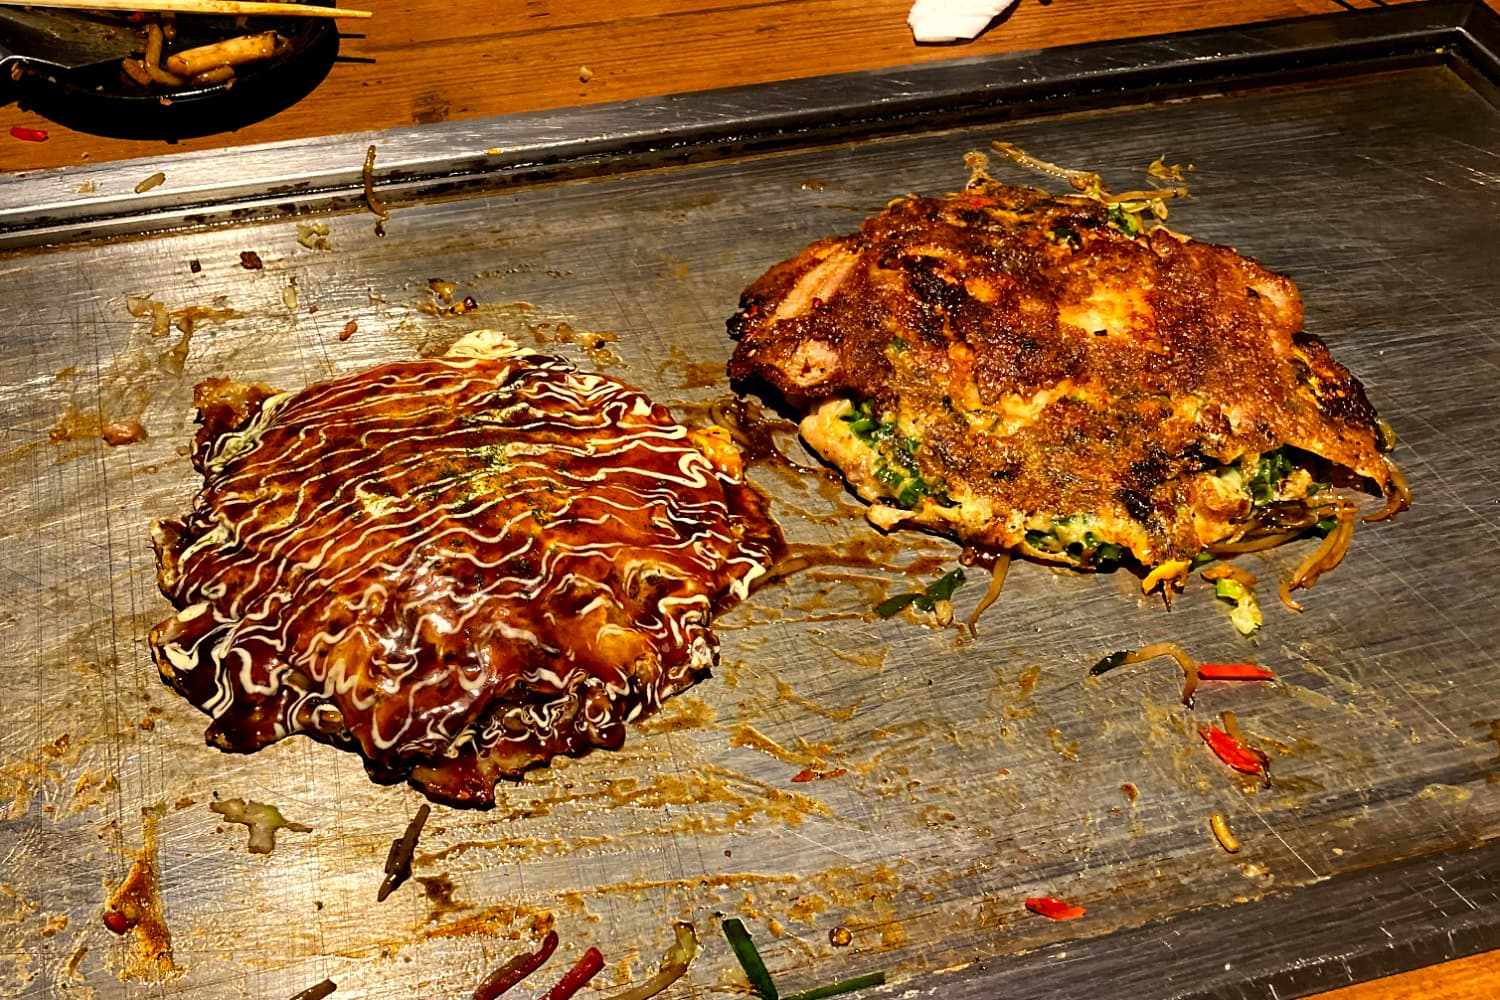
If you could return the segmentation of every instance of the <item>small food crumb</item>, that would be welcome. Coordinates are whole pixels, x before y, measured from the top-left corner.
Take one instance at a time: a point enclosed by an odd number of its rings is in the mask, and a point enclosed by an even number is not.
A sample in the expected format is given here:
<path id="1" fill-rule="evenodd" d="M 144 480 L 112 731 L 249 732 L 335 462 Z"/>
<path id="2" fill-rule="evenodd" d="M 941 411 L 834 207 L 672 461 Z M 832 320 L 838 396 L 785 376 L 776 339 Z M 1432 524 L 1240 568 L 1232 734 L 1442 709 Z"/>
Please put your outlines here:
<path id="1" fill-rule="evenodd" d="M 1160 179 L 1180 182 L 1185 180 L 1185 170 L 1181 164 L 1166 164 L 1163 157 L 1159 157 L 1147 167 L 1147 175 Z M 1194 170 L 1193 164 L 1187 164 L 1186 170 Z"/>
<path id="2" fill-rule="evenodd" d="M 298 305 L 298 298 L 295 286 L 290 284 L 283 288 L 281 296 L 284 306 L 289 310 L 295 310 Z"/>
<path id="3" fill-rule="evenodd" d="M 87 181 L 80 184 L 76 189 L 76 193 L 81 194 L 86 194 L 93 193 L 98 189 L 95 181 Z"/>
<path id="4" fill-rule="evenodd" d="M 325 251 L 331 250 L 331 245 L 328 238 L 330 230 L 328 225 L 324 223 L 315 223 L 306 225 L 300 224 L 296 227 L 298 231 L 297 242 L 303 247 L 314 250 Z"/>
<path id="5" fill-rule="evenodd" d="M 193 259 L 189 261 L 189 268 L 190 272 L 196 274 L 201 272 L 202 266 L 198 259 Z"/>
<path id="6" fill-rule="evenodd" d="M 1222 848 L 1228 853 L 1237 853 L 1240 849 L 1240 843 L 1229 828 L 1225 817 L 1221 814 L 1215 813 L 1210 818 L 1210 827 L 1214 836 Z"/>
<path id="7" fill-rule="evenodd" d="M 840 925 L 833 928 L 829 931 L 829 940 L 831 945 L 835 947 L 847 947 L 852 941 L 852 933 L 847 927 Z"/>
<path id="8" fill-rule="evenodd" d="M 579 80 L 585 83 L 589 82 L 594 77 L 594 73 L 591 68 L 585 65 L 580 67 L 579 72 Z"/>
<path id="9" fill-rule="evenodd" d="M 135 186 L 134 190 L 136 194 L 144 193 L 157 187 L 164 183 L 166 178 L 164 172 L 158 171 L 145 178 Z"/>
<path id="10" fill-rule="evenodd" d="M 358 326 L 356 321 L 351 319 L 343 327 L 338 336 L 339 341 L 346 341 L 350 339 L 355 332 L 357 332 Z"/>
<path id="11" fill-rule="evenodd" d="M 276 830 L 283 828 L 295 832 L 311 832 L 312 827 L 286 820 L 275 806 L 236 798 L 210 804 L 211 810 L 225 817 L 229 822 L 243 824 L 249 828 L 249 853 L 268 854 L 274 850 Z"/>
<path id="12" fill-rule="evenodd" d="M 240 262 L 242 267 L 248 270 L 261 270 L 264 266 L 262 261 L 257 252 L 253 251 L 242 251 L 239 256 Z"/>
<path id="13" fill-rule="evenodd" d="M 137 420 L 131 420 L 116 421 L 106 424 L 102 429 L 103 440 L 110 446 L 120 446 L 144 440 L 147 436 L 145 429 Z"/>

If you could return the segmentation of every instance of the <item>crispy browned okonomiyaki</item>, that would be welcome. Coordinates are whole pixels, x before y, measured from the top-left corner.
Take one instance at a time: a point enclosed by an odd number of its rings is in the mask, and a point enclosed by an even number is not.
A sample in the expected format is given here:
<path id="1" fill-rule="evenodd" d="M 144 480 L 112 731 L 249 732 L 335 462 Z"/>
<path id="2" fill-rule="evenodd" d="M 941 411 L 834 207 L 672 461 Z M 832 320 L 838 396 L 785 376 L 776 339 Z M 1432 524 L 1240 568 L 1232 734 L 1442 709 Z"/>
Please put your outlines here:
<path id="1" fill-rule="evenodd" d="M 804 413 L 801 434 L 870 505 L 867 516 L 880 527 L 917 526 L 954 536 L 977 549 L 1021 554 L 1089 569 L 1128 561 L 1144 569 L 1148 586 L 1178 582 L 1196 555 L 1266 547 L 1316 530 L 1326 541 L 1286 585 L 1306 586 L 1341 557 L 1357 515 L 1348 487 L 1380 492 L 1388 517 L 1409 503 L 1400 474 L 1385 454 L 1394 441 L 1356 379 L 1302 323 L 1302 304 L 1293 282 L 1227 247 L 1197 242 L 1158 226 L 1148 231 L 1142 215 L 1101 196 L 1059 196 L 978 177 L 961 194 L 899 198 L 850 236 L 821 239 L 750 284 L 728 326 L 738 341 L 729 370 L 741 384 L 764 380 Z"/>
<path id="2" fill-rule="evenodd" d="M 620 745 L 628 724 L 705 675 L 716 657 L 709 616 L 740 597 L 772 561 L 780 538 L 760 499 L 743 481 L 738 453 L 720 433 L 687 429 L 639 392 L 609 377 L 579 371 L 561 358 L 521 351 L 499 337 L 473 334 L 444 357 L 396 362 L 292 392 L 211 379 L 196 389 L 201 422 L 192 459 L 205 481 L 190 515 L 153 525 L 161 588 L 179 611 L 151 631 L 151 648 L 166 681 L 212 717 L 207 739 L 224 750 L 250 751 L 299 732 L 359 752 L 378 779 L 409 779 L 434 798 L 481 805 L 493 802 L 495 782 L 555 756 Z"/>

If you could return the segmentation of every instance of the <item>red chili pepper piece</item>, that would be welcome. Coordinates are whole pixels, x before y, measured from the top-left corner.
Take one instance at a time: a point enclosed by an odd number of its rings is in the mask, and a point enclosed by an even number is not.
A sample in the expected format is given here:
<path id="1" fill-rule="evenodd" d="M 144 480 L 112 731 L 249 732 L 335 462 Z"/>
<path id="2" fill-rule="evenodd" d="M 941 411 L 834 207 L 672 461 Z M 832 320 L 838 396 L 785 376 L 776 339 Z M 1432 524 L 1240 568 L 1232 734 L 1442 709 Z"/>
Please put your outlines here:
<path id="1" fill-rule="evenodd" d="M 596 947 L 590 947 L 570 971 L 539 1000 L 569 1000 L 580 988 L 586 984 L 602 969 L 604 962 L 601 952 Z"/>
<path id="2" fill-rule="evenodd" d="M 1201 680 L 1275 680 L 1275 674 L 1268 669 L 1247 663 L 1230 664 L 1200 663 L 1197 668 L 1198 675 Z"/>
<path id="3" fill-rule="evenodd" d="M 1054 920 L 1068 920 L 1080 918 L 1085 915 L 1086 911 L 1083 907 L 1070 904 L 1062 900 L 1052 897 L 1033 897 L 1025 899 L 1025 907 L 1030 911 Z"/>
<path id="4" fill-rule="evenodd" d="M 1269 775 L 1270 761 L 1266 754 L 1258 749 L 1242 742 L 1216 726 L 1200 726 L 1199 732 L 1219 759 L 1232 768 L 1243 773 L 1258 775 Z"/>
<path id="5" fill-rule="evenodd" d="M 49 133 L 45 130 L 28 128 L 21 126 L 13 126 L 8 130 L 11 137 L 21 141 L 38 142 L 46 141 L 49 137 Z"/>
<path id="6" fill-rule="evenodd" d="M 494 970 L 482 981 L 473 994 L 473 1000 L 494 1000 L 523 980 L 547 961 L 560 943 L 556 930 L 551 930 L 546 936 L 536 952 L 515 957 Z"/>

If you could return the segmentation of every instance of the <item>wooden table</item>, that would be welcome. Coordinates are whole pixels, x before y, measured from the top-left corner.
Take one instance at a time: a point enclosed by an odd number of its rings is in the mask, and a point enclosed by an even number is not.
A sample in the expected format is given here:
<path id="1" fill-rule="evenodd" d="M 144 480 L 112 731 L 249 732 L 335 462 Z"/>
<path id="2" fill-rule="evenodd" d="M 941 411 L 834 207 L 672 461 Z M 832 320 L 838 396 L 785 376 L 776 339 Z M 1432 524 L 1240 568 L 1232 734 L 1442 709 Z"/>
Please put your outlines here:
<path id="1" fill-rule="evenodd" d="M 0 173 L 324 135 L 571 106 L 833 73 L 1314 14 L 1385 4 L 1379 0 L 1166 0 L 1026 0 L 974 42 L 948 46 L 916 46 L 904 22 L 909 0 L 622 0 L 567 3 L 551 0 L 488 4 L 456 0 L 399 0 L 362 4 L 352 1 L 346 5 L 376 8 L 376 18 L 343 22 L 342 58 L 317 90 L 287 111 L 238 131 L 175 143 L 111 140 L 71 131 L 9 105 L 4 124 L 48 131 L 46 142 L 22 142 L 0 132 Z M 1472 1000 L 1500 996 L 1500 953 L 1490 953 L 1321 995 L 1320 1000 Z"/>
<path id="2" fill-rule="evenodd" d="M 45 143 L 20 142 L 0 131 L 0 171 L 58 166 L 563 107 L 818 75 L 1331 12 L 1358 6 L 1386 5 L 1386 0 L 1267 0 L 1251 5 L 1231 0 L 1087 0 L 1024 0 L 977 40 L 961 45 L 915 45 L 904 20 L 910 0 L 625 0 L 577 2 L 542 0 L 491 4 L 445 0 L 397 0 L 360 4 L 343 4 L 376 9 L 373 19 L 344 21 L 340 60 L 313 94 L 284 112 L 235 132 L 174 143 L 114 140 L 79 134 L 9 105 L 4 124 L 48 131 Z"/>

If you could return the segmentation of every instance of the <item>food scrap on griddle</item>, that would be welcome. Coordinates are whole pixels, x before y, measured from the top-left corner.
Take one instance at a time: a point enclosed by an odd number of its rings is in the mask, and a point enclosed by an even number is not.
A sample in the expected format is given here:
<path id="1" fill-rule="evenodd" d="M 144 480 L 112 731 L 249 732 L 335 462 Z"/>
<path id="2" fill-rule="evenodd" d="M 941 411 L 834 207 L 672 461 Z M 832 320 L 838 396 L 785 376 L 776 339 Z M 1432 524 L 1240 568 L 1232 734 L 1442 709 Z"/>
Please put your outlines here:
<path id="1" fill-rule="evenodd" d="M 559 934 L 553 929 L 548 931 L 541 943 L 535 951 L 522 953 L 510 959 L 487 974 L 474 991 L 472 1000 L 495 1000 L 546 963 L 555 951 L 559 943 Z"/>
<path id="2" fill-rule="evenodd" d="M 237 798 L 210 803 L 210 810 L 224 817 L 225 821 L 246 826 L 248 830 L 248 851 L 253 854 L 270 854 L 275 850 L 277 830 L 283 829 L 300 833 L 312 832 L 312 828 L 304 824 L 287 820 L 276 806 Z"/>
<path id="3" fill-rule="evenodd" d="M 721 928 L 753 990 L 762 1000 L 821 1000 L 883 985 L 887 980 L 884 971 L 871 973 L 842 980 L 783 997 L 780 993 L 743 921 L 738 918 L 727 918 L 721 922 Z"/>
<path id="4" fill-rule="evenodd" d="M 393 840 L 384 865 L 384 877 L 377 891 L 377 901 L 384 901 L 393 891 L 410 878 L 413 858 L 418 839 L 431 811 L 428 804 L 422 803 L 401 836 Z"/>

